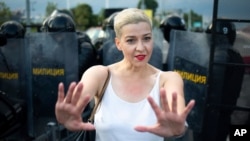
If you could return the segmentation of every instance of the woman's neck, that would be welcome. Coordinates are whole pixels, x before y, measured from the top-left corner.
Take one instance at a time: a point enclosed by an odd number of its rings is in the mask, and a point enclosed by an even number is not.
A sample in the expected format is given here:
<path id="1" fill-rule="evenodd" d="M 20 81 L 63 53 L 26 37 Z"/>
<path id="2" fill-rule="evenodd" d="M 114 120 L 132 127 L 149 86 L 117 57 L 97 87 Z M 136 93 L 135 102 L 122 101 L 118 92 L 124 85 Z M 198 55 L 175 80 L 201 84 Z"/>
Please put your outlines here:
<path id="1" fill-rule="evenodd" d="M 142 77 L 148 75 L 152 70 L 153 72 L 152 66 L 148 64 L 146 64 L 142 66 L 136 66 L 132 64 L 130 64 L 124 61 L 122 61 L 118 63 L 117 62 L 116 67 L 119 73 L 120 72 L 123 76 L 134 77 L 132 76 L 138 77 Z"/>

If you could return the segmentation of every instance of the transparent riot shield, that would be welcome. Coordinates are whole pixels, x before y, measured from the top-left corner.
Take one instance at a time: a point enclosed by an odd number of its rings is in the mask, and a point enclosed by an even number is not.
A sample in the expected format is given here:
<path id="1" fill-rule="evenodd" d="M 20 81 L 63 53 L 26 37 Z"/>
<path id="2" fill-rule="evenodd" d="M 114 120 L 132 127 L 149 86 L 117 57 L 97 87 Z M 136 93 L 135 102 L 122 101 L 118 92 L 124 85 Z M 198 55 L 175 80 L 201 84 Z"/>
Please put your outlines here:
<path id="1" fill-rule="evenodd" d="M 123 56 L 122 52 L 118 50 L 115 44 L 115 34 L 114 30 L 110 29 L 106 29 L 107 38 L 106 39 L 101 47 L 100 52 L 101 50 L 100 55 L 102 63 L 101 61 L 101 63 L 106 66 L 119 61 L 122 60 Z"/>
<path id="2" fill-rule="evenodd" d="M 233 51 L 230 52 L 234 54 L 231 59 L 234 60 L 228 67 L 234 75 L 230 75 L 232 79 L 227 82 L 235 85 L 227 86 L 227 91 L 230 95 L 226 96 L 224 101 L 230 99 L 230 96 L 236 99 L 229 101 L 233 102 L 237 101 L 236 106 L 230 107 L 228 111 L 232 111 L 233 109 L 233 113 L 231 116 L 231 121 L 227 122 L 225 118 L 222 123 L 226 123 L 231 125 L 221 125 L 216 136 L 218 140 L 225 140 L 226 136 L 231 140 L 238 139 L 240 138 L 235 138 L 233 134 L 235 129 L 235 125 L 245 127 L 250 123 L 249 113 L 250 109 L 249 100 L 250 102 L 249 95 L 249 70 L 250 66 L 249 51 L 249 22 L 250 22 L 248 13 L 250 12 L 249 5 L 250 1 L 245 0 L 241 1 L 227 0 L 214 0 L 214 11 L 213 22 L 215 23 L 220 20 L 226 22 L 224 21 L 234 22 L 237 31 L 236 38 Z M 238 97 L 232 96 L 230 94 L 237 92 Z M 229 113 L 223 113 L 224 115 Z"/>
<path id="3" fill-rule="evenodd" d="M 189 116 L 187 120 L 190 128 L 199 132 L 202 128 L 203 116 L 204 116 L 205 102 L 207 86 L 207 77 L 209 61 L 209 51 L 210 45 L 206 34 L 181 31 L 175 30 L 171 32 L 170 45 L 168 56 L 167 63 L 170 70 L 176 71 L 180 73 L 184 80 L 184 88 L 185 98 L 188 103 L 192 99 L 196 99 L 196 104 Z"/>
<path id="4" fill-rule="evenodd" d="M 228 19 L 235 19 L 248 20 L 249 18 L 250 8 L 249 10 L 250 1 L 248 0 L 234 1 L 236 0 L 219 0 L 218 3 L 218 17 L 226 17 Z"/>
<path id="5" fill-rule="evenodd" d="M 25 52 L 24 43 L 24 39 L 8 39 L 6 45 L 0 47 L 0 91 L 1 91 L 7 94 L 11 97 L 15 98 L 19 98 L 23 99 L 25 96 L 23 91 L 24 91 L 24 71 L 25 68 L 24 63 L 25 59 L 24 58 L 24 50 Z"/>
<path id="6" fill-rule="evenodd" d="M 184 81 L 184 91 L 186 103 L 188 103 L 193 98 L 196 102 L 195 106 L 189 115 L 187 119 L 189 126 L 193 133 L 194 139 L 196 141 L 200 140 L 206 136 L 207 138 L 209 134 L 215 134 L 219 119 L 221 110 L 223 111 L 222 99 L 224 83 L 225 79 L 225 66 L 218 65 L 221 63 L 227 63 L 228 59 L 227 49 L 231 48 L 226 37 L 220 36 L 216 36 L 216 40 L 214 43 L 216 47 L 213 60 L 218 64 L 213 67 L 212 76 L 209 76 L 210 51 L 211 43 L 212 45 L 211 35 L 203 33 L 197 33 L 191 32 L 174 30 L 171 32 L 170 45 L 168 59 L 168 68 L 179 73 L 182 77 Z M 208 77 L 211 85 L 208 86 Z"/>
<path id="7" fill-rule="evenodd" d="M 0 47 L 0 139 L 6 138 L 10 136 L 14 136 L 11 134 L 14 133 L 21 129 L 24 125 L 26 113 L 25 102 L 26 95 L 25 88 L 26 83 L 25 80 L 25 69 L 24 54 L 25 50 L 24 43 L 24 39 L 8 39 L 6 45 Z"/>
<path id="8" fill-rule="evenodd" d="M 46 132 L 46 124 L 50 122 L 56 122 L 55 115 L 55 105 L 57 97 L 58 85 L 62 81 L 65 85 L 65 92 L 72 81 L 78 81 L 78 47 L 77 38 L 75 33 L 34 33 L 27 36 L 27 44 L 29 51 L 27 55 L 27 61 L 28 80 L 29 85 L 28 86 L 28 120 L 27 118 L 29 131 L 30 136 L 36 137 Z"/>
<path id="9" fill-rule="evenodd" d="M 243 27 L 237 32 L 235 43 L 234 45 L 234 49 L 238 50 L 241 55 L 243 59 L 245 64 L 249 66 L 244 68 L 246 69 L 245 70 L 242 85 L 240 95 L 238 99 L 237 100 L 237 106 L 241 107 L 250 108 L 250 65 L 250 34 L 249 29 L 250 25 L 249 23 L 247 24 L 241 24 L 237 26 Z M 243 125 L 250 124 L 250 112 L 246 110 L 235 110 L 232 115 L 232 124 L 235 125 Z M 241 26 L 244 25 L 246 26 Z"/>

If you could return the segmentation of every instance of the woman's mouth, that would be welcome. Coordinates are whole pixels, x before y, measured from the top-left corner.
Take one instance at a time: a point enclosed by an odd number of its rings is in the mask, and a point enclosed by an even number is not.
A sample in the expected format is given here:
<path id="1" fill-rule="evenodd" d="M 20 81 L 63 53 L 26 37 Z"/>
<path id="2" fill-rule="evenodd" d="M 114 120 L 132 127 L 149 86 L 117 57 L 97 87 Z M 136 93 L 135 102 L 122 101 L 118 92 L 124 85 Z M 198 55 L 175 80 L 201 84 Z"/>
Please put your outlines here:
<path id="1" fill-rule="evenodd" d="M 146 55 L 138 55 L 134 57 L 138 58 L 136 59 L 140 61 L 141 61 L 145 59 Z"/>

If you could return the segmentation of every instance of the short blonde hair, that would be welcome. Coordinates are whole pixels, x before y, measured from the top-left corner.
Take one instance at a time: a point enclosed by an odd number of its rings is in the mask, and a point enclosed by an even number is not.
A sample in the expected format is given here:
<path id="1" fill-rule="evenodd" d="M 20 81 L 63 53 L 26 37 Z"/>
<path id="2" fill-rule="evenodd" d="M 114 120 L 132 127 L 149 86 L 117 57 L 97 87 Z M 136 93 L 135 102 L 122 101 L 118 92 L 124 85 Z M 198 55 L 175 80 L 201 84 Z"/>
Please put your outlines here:
<path id="1" fill-rule="evenodd" d="M 120 38 L 122 33 L 121 32 L 121 28 L 126 25 L 129 24 L 135 24 L 141 22 L 145 22 L 149 24 L 152 30 L 152 22 L 148 16 L 147 16 L 143 10 L 135 8 L 127 8 L 129 9 L 125 9 L 121 11 L 115 16 L 114 21 L 114 28 L 116 35 L 116 37 Z"/>

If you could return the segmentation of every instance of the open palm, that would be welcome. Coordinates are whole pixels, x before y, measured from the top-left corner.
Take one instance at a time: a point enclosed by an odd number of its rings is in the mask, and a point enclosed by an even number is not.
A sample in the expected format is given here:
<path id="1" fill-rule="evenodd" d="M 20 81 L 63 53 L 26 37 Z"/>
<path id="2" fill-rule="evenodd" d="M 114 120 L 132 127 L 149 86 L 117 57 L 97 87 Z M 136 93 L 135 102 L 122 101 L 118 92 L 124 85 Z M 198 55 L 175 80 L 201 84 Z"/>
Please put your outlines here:
<path id="1" fill-rule="evenodd" d="M 195 103 L 192 99 L 185 108 L 183 112 L 179 114 L 177 111 L 177 94 L 175 93 L 172 94 L 172 107 L 170 110 L 169 102 L 168 104 L 166 93 L 164 89 L 161 89 L 160 92 L 161 106 L 163 107 L 159 107 L 153 99 L 152 97 L 148 97 L 148 100 L 155 113 L 157 118 L 157 122 L 155 125 L 149 126 L 136 126 L 135 129 L 136 130 L 140 132 L 148 132 L 164 137 L 169 137 L 176 136 L 180 135 L 184 133 L 186 127 L 185 126 L 186 118 L 189 113 L 193 107 Z"/>
<path id="2" fill-rule="evenodd" d="M 83 88 L 83 84 L 81 83 L 77 84 L 74 82 L 73 81 L 70 85 L 67 93 L 65 97 L 64 88 L 64 86 L 61 82 L 58 86 L 58 98 L 56 103 L 55 110 L 57 121 L 61 124 L 62 124 L 68 129 L 73 131 L 86 130 L 93 130 L 94 128 L 94 126 L 90 123 L 84 123 L 82 120 L 82 113 L 89 101 L 90 97 L 88 96 L 84 97 L 83 100 L 79 101 L 80 97 L 82 93 Z"/>

